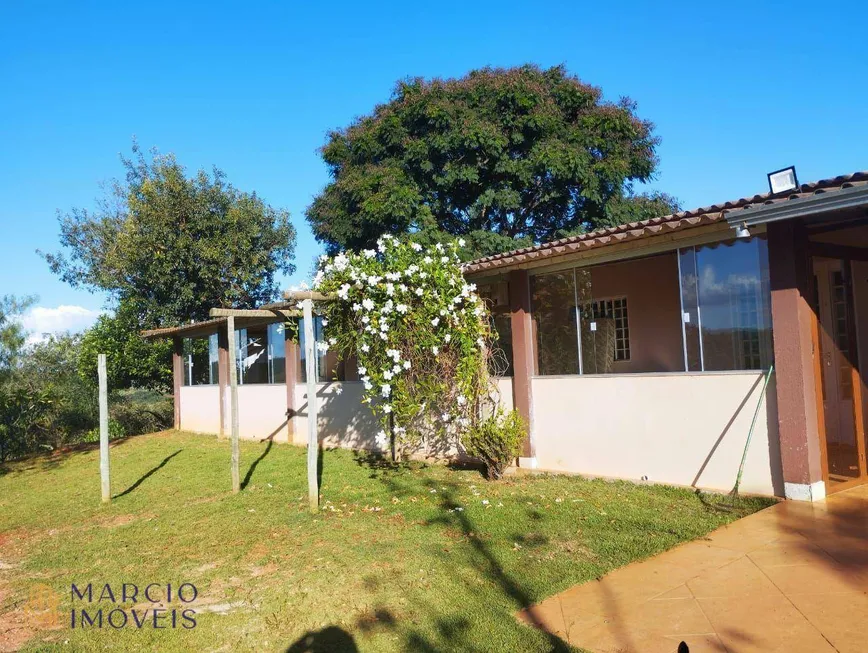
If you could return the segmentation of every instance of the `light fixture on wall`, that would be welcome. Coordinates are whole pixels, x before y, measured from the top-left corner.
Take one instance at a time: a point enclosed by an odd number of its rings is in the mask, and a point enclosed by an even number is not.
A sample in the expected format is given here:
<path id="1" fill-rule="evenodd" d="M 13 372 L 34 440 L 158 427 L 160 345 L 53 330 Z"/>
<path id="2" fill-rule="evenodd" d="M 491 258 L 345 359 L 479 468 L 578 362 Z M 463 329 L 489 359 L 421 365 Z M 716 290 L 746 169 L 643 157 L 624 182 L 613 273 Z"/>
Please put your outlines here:
<path id="1" fill-rule="evenodd" d="M 746 239 L 751 237 L 751 233 L 745 221 L 741 225 L 736 228 L 736 237 L 742 239 Z"/>
<path id="2" fill-rule="evenodd" d="M 797 189 L 799 185 L 794 165 L 767 174 L 770 192 L 774 194 L 785 192 Z"/>

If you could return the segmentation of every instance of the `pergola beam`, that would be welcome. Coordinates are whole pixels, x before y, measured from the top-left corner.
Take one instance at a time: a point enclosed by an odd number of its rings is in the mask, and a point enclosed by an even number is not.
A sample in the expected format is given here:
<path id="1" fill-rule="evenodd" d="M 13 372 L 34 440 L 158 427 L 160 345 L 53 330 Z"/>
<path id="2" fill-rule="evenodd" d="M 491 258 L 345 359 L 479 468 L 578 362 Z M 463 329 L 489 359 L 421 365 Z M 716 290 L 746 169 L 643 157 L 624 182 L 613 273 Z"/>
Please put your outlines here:
<path id="1" fill-rule="evenodd" d="M 212 308 L 209 312 L 210 317 L 214 318 L 219 317 L 258 318 L 291 317 L 302 317 L 302 311 L 298 310 L 276 309 L 240 309 Z"/>

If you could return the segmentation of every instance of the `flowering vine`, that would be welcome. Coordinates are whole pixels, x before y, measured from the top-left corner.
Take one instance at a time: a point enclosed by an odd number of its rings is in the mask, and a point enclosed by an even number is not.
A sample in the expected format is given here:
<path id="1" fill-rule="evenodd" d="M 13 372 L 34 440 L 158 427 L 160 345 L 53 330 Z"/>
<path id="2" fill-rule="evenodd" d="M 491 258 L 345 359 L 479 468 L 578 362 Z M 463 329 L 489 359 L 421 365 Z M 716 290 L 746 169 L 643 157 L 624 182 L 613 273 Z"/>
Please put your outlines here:
<path id="1" fill-rule="evenodd" d="M 356 357 L 359 377 L 364 386 L 364 399 L 383 426 L 379 436 L 381 446 L 388 443 L 390 434 L 400 445 L 417 443 L 422 435 L 432 432 L 458 436 L 472 425 L 479 413 L 480 402 L 488 395 L 487 352 L 491 334 L 488 312 L 474 285 L 464 281 L 456 251 L 463 244 L 460 240 L 423 249 L 420 244 L 384 235 L 377 243 L 377 249 L 342 253 L 332 258 L 322 256 L 313 288 L 338 298 L 321 306 L 326 341 L 317 343 L 321 351 L 333 348 L 342 358 Z"/>

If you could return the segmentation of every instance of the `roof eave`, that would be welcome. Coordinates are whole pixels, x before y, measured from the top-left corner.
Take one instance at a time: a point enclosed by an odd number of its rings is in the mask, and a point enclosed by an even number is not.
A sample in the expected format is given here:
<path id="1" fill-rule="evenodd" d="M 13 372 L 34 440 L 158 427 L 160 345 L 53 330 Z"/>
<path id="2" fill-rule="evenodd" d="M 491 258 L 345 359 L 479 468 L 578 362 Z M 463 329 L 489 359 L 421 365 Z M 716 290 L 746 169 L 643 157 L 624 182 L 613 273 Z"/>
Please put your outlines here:
<path id="1" fill-rule="evenodd" d="M 868 185 L 864 185 L 826 192 L 820 192 L 808 197 L 795 198 L 783 203 L 766 204 L 745 208 L 726 216 L 727 222 L 734 228 L 745 226 L 749 227 L 786 220 L 816 216 L 837 211 L 868 207 Z"/>

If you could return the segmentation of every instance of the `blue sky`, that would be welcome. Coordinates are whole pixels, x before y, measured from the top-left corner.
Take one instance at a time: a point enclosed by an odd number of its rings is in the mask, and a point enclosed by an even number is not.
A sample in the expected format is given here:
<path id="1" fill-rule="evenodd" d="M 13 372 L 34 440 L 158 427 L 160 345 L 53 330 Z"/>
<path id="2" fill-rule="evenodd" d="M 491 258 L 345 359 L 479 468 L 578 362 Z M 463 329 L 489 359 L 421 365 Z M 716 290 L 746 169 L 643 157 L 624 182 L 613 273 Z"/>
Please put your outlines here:
<path id="1" fill-rule="evenodd" d="M 295 281 L 305 277 L 319 249 L 307 227 L 303 212 L 328 178 L 317 151 L 329 129 L 341 127 L 388 98 L 396 80 L 409 76 L 459 76 L 476 67 L 563 63 L 585 81 L 601 86 L 607 99 L 630 95 L 661 138 L 659 174 L 651 186 L 676 195 L 687 209 L 766 190 L 766 172 L 795 163 L 802 182 L 868 168 L 868 92 L 866 20 L 857 13 L 829 16 L 812 3 L 512 2 L 487 3 L 272 3 L 170 2 L 129 3 L 9 2 L 0 5 L 0 219 L 0 293 L 38 294 L 43 312 L 31 320 L 34 329 L 51 322 L 83 324 L 103 305 L 103 296 L 69 288 L 54 277 L 34 251 L 57 249 L 56 210 L 92 206 L 103 182 L 122 173 L 117 154 L 128 151 L 134 134 L 142 146 L 174 152 L 189 170 L 218 165 L 238 188 L 256 191 L 271 204 L 289 209 L 299 233 Z"/>

